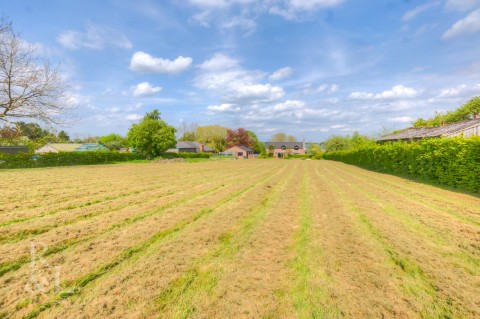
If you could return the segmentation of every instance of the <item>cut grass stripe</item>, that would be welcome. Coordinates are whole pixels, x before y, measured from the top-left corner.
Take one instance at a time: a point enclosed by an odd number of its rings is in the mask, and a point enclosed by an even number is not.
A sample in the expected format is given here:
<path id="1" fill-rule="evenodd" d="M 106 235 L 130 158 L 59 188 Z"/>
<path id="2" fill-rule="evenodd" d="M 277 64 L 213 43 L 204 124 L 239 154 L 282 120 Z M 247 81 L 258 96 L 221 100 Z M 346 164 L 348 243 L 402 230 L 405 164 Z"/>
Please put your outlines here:
<path id="1" fill-rule="evenodd" d="M 210 194 L 226 186 L 223 183 L 222 185 L 196 193 L 192 195 L 172 202 L 155 209 L 114 224 L 103 232 L 96 233 L 95 236 L 90 236 L 85 238 L 66 241 L 58 245 L 49 248 L 43 256 L 47 256 L 56 253 L 60 252 L 68 248 L 69 249 L 82 243 L 87 242 L 112 231 L 135 223 L 152 216 L 163 212 L 168 209 L 193 201 L 199 198 Z M 0 277 L 4 275 L 5 273 L 19 269 L 23 265 L 30 261 L 29 255 L 25 255 L 12 262 L 0 264 Z"/>
<path id="2" fill-rule="evenodd" d="M 283 179 L 282 183 L 277 185 L 269 191 L 261 201 L 254 207 L 250 209 L 250 213 L 240 220 L 240 226 L 236 227 L 230 231 L 222 234 L 216 247 L 212 249 L 206 256 L 196 259 L 191 267 L 180 276 L 171 282 L 168 287 L 163 290 L 156 299 L 156 310 L 163 313 L 168 312 L 168 318 L 186 318 L 195 313 L 196 309 L 194 302 L 195 298 L 199 298 L 209 295 L 217 284 L 223 274 L 225 263 L 235 260 L 235 254 L 243 248 L 255 230 L 262 224 L 266 217 L 266 214 L 279 199 L 282 194 L 293 177 L 295 169 L 292 169 L 289 175 Z"/>
<path id="3" fill-rule="evenodd" d="M 455 318 L 465 318 L 459 308 L 455 306 L 453 301 L 449 297 L 445 300 L 440 297 L 437 292 L 435 286 L 425 274 L 422 268 L 415 262 L 404 255 L 399 253 L 379 229 L 375 227 L 368 217 L 365 211 L 348 197 L 346 191 L 340 188 L 333 180 L 339 179 L 337 175 L 324 167 L 324 170 L 329 174 L 332 179 L 328 182 L 345 204 L 348 209 L 356 216 L 365 233 L 368 234 L 377 241 L 392 263 L 400 272 L 402 283 L 401 290 L 407 298 L 415 298 L 421 303 L 422 307 L 418 311 L 423 319 L 431 319 L 442 318 L 446 319 Z M 340 178 L 339 184 L 344 185 Z"/>
<path id="4" fill-rule="evenodd" d="M 178 222 L 172 227 L 157 233 L 145 241 L 124 251 L 120 256 L 111 262 L 107 263 L 86 275 L 79 278 L 71 282 L 66 282 L 62 285 L 67 287 L 61 292 L 51 297 L 50 300 L 38 306 L 23 318 L 28 319 L 36 318 L 42 312 L 58 304 L 62 299 L 66 299 L 72 296 L 80 294 L 83 287 L 101 277 L 109 271 L 133 257 L 138 255 L 154 244 L 159 244 L 165 239 L 176 234 L 182 230 L 188 225 L 198 220 L 206 215 L 239 197 L 243 194 L 257 185 L 272 178 L 272 176 L 267 176 L 260 180 L 241 189 L 217 202 L 213 207 L 202 209 L 191 217 Z"/>

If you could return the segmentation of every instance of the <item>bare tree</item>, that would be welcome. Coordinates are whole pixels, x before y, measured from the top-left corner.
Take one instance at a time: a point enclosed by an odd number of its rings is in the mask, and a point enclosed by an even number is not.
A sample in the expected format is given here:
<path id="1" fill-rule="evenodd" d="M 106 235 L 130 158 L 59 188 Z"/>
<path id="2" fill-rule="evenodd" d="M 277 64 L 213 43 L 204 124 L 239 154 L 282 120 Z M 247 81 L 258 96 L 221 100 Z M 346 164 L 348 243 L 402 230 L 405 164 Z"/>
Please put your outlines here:
<path id="1" fill-rule="evenodd" d="M 25 119 L 32 119 L 48 125 L 65 124 L 71 109 L 69 105 L 68 87 L 61 77 L 58 67 L 52 68 L 49 63 L 41 60 L 36 54 L 36 47 L 21 39 L 18 33 L 14 32 L 11 23 L 0 20 L 0 122 L 8 123 L 12 120 Z"/>

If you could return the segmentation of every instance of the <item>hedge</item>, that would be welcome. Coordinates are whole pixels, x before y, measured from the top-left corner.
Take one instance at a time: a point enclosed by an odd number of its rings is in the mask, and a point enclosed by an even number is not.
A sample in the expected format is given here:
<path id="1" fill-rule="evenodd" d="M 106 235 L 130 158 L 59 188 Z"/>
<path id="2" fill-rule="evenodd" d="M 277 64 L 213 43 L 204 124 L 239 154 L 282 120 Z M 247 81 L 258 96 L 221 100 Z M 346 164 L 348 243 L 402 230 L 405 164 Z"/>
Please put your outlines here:
<path id="1" fill-rule="evenodd" d="M 461 137 L 453 138 L 429 139 L 411 143 L 403 142 L 396 142 L 373 146 L 364 147 L 347 151 L 327 152 L 323 158 L 360 166 L 381 172 L 385 172 L 414 177 L 474 192 L 480 192 L 480 137 L 465 138 Z"/>
<path id="2" fill-rule="evenodd" d="M 179 152 L 177 153 L 164 153 L 159 157 L 164 158 L 170 159 L 173 158 L 209 158 L 213 155 L 209 153 L 203 153 L 183 152 Z"/>
<path id="3" fill-rule="evenodd" d="M 92 164 L 103 164 L 144 159 L 143 155 L 136 153 L 124 153 L 104 151 L 91 151 L 87 152 L 70 152 L 48 153 L 35 155 L 31 154 L 18 154 L 14 155 L 0 154 L 0 169 L 17 168 L 50 167 L 55 166 L 89 165 Z"/>

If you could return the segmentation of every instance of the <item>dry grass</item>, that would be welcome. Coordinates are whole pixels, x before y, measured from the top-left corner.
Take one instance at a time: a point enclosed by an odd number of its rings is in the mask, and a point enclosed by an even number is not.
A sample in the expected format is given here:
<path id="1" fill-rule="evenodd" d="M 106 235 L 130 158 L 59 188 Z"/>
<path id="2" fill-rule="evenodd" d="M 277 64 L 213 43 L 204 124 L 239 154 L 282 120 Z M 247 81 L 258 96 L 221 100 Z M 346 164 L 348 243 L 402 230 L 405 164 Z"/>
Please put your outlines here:
<path id="1" fill-rule="evenodd" d="M 183 163 L 173 165 L 133 164 L 1 171 L 2 195 L 0 199 L 0 318 L 343 318 L 480 318 L 480 198 L 473 196 L 329 161 L 273 160 L 240 161 Z M 50 267 L 42 267 L 38 260 L 32 266 L 30 252 L 32 242 L 47 245 L 43 259 Z M 27 291 L 36 275 L 44 290 Z"/>

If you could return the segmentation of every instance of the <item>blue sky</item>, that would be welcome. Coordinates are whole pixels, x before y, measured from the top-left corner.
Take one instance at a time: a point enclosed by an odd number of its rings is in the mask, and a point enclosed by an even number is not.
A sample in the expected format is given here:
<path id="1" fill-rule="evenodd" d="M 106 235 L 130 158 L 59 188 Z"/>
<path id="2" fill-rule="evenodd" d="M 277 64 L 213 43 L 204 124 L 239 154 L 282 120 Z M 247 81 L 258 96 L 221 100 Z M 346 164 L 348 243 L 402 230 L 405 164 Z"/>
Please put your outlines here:
<path id="1" fill-rule="evenodd" d="M 349 134 L 356 130 L 366 134 L 379 133 L 383 127 L 390 129 L 405 127 L 414 119 L 457 107 L 475 95 L 480 95 L 480 0 L 435 0 L 425 1 L 403 0 L 261 0 L 140 0 L 136 1 L 114 0 L 68 0 L 0 0 L 0 14 L 9 18 L 26 41 L 36 44 L 40 54 L 54 63 L 60 63 L 62 72 L 69 84 L 78 119 L 77 123 L 65 129 L 73 136 L 102 135 L 114 132 L 122 134 L 147 111 L 157 108 L 171 125 L 178 126 L 182 121 L 201 125 L 218 124 L 232 128 L 243 127 L 254 131 L 264 141 L 277 132 L 283 132 L 308 141 L 320 141 L 333 134 Z"/>

